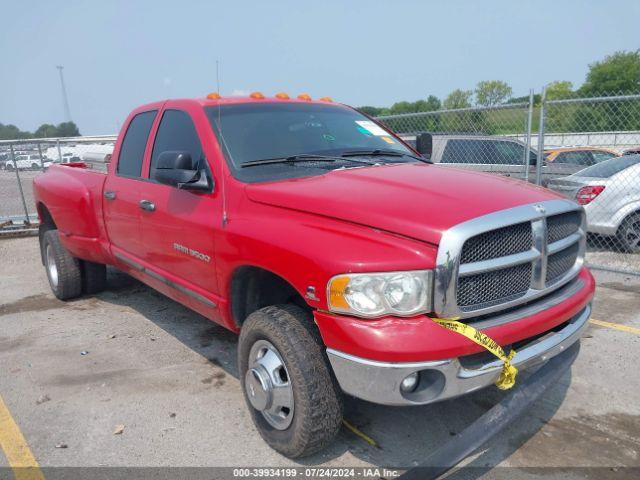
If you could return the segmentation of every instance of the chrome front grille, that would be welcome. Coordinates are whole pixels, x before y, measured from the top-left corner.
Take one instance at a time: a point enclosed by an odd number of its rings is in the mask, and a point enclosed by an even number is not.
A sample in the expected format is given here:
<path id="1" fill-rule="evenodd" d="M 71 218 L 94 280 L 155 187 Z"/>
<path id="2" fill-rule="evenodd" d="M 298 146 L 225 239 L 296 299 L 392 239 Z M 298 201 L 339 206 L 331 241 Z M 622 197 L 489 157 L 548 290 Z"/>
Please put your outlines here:
<path id="1" fill-rule="evenodd" d="M 467 240 L 464 245 L 461 256 L 461 263 L 469 263 L 501 257 L 521 252 L 530 248 L 532 244 L 532 232 L 530 223 L 526 222 L 494 230 L 478 235 Z"/>
<path id="2" fill-rule="evenodd" d="M 571 246 L 549 256 L 547 265 L 546 280 L 547 285 L 552 284 L 563 276 L 576 262 L 579 252 L 579 245 L 576 243 Z"/>
<path id="3" fill-rule="evenodd" d="M 573 211 L 562 214 L 552 216 L 547 218 L 548 243 L 553 243 L 567 237 L 572 234 L 577 232 L 581 225 L 582 217 L 580 211 Z"/>
<path id="4" fill-rule="evenodd" d="M 474 310 L 480 307 L 487 307 L 504 302 L 506 300 L 514 300 L 524 295 L 530 286 L 532 268 L 529 262 L 511 267 L 463 277 L 459 279 L 457 291 L 457 304 L 462 311 Z"/>
<path id="5" fill-rule="evenodd" d="M 445 232 L 440 243 L 435 279 L 434 308 L 441 317 L 468 317 L 482 315 L 510 307 L 544 295 L 559 287 L 575 276 L 582 266 L 585 244 L 584 214 L 581 207 L 568 200 L 553 200 L 537 204 L 521 206 L 487 215 L 458 225 Z"/>

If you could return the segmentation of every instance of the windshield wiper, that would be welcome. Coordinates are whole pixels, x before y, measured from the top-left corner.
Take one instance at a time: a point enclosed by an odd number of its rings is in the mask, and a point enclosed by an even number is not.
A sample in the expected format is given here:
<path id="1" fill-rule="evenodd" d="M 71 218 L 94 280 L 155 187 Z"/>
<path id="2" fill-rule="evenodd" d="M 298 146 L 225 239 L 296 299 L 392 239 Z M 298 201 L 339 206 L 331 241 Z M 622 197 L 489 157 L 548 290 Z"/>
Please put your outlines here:
<path id="1" fill-rule="evenodd" d="M 271 158 L 254 160 L 242 163 L 240 166 L 241 168 L 273 164 L 303 162 L 315 161 L 326 162 L 334 162 L 338 160 L 336 157 L 329 157 L 320 155 L 304 154 L 291 155 L 293 156 Z"/>
<path id="2" fill-rule="evenodd" d="M 240 165 L 240 168 L 274 164 L 290 164 L 302 162 L 326 162 L 349 161 L 369 165 L 374 165 L 377 163 L 368 162 L 368 161 L 339 157 L 314 154 L 297 154 L 286 157 L 280 157 L 254 160 L 246 162 Z"/>
<path id="3" fill-rule="evenodd" d="M 431 161 L 423 157 L 420 157 L 409 153 L 405 153 L 395 150 L 377 149 L 372 150 L 364 150 L 352 151 L 346 152 L 341 155 L 342 157 L 363 156 L 381 156 L 402 157 L 406 156 L 417 160 L 426 163 L 432 163 Z"/>

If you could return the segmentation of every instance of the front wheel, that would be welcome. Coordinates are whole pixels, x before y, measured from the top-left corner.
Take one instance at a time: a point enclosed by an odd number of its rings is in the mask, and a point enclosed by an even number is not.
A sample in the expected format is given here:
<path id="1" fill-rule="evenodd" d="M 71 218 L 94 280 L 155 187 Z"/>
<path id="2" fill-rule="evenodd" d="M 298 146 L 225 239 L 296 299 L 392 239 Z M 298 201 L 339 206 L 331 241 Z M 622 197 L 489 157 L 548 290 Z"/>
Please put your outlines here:
<path id="1" fill-rule="evenodd" d="M 618 240 L 625 252 L 632 253 L 640 253 L 640 213 L 632 214 L 624 220 L 619 228 L 617 235 Z"/>
<path id="2" fill-rule="evenodd" d="M 245 399 L 260 435 L 275 450 L 290 458 L 302 457 L 318 451 L 327 446 L 334 438 L 340 429 L 342 418 L 342 396 L 331 372 L 322 342 L 308 313 L 293 304 L 266 307 L 249 315 L 242 328 L 239 341 L 238 362 Z"/>

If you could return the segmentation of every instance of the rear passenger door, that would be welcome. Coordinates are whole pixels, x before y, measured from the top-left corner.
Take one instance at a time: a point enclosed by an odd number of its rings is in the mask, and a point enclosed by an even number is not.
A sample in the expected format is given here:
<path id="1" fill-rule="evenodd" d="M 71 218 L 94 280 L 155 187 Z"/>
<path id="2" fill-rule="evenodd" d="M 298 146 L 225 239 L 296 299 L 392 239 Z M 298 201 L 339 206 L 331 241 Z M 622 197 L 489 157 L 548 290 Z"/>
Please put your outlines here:
<path id="1" fill-rule="evenodd" d="M 103 194 L 103 209 L 107 234 L 116 256 L 139 257 L 143 255 L 144 249 L 141 241 L 140 222 L 140 190 L 143 183 L 142 171 L 149 135 L 158 111 L 157 109 L 138 113 L 132 118 L 128 126 L 111 170 L 104 185 Z"/>

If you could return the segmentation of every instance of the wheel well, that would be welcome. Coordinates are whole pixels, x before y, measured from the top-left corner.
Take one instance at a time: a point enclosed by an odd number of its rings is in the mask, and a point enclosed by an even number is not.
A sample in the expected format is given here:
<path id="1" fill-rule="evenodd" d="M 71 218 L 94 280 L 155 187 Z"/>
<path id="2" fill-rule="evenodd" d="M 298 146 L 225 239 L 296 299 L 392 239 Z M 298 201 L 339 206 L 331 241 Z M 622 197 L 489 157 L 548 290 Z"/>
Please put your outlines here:
<path id="1" fill-rule="evenodd" d="M 231 283 L 231 309 L 234 320 L 238 326 L 242 325 L 248 315 L 261 308 L 272 305 L 281 304 L 294 304 L 306 309 L 311 309 L 293 286 L 283 278 L 267 270 L 252 266 L 244 266 L 239 268 L 234 272 Z"/>
<path id="2" fill-rule="evenodd" d="M 50 230 L 57 229 L 55 222 L 51 214 L 47 208 L 43 203 L 39 203 L 37 207 L 38 212 L 40 220 L 39 230 L 39 234 L 40 246 L 42 246 L 44 234 Z M 41 259 L 43 266 L 45 262 L 44 256 L 44 252 L 41 247 Z"/>

